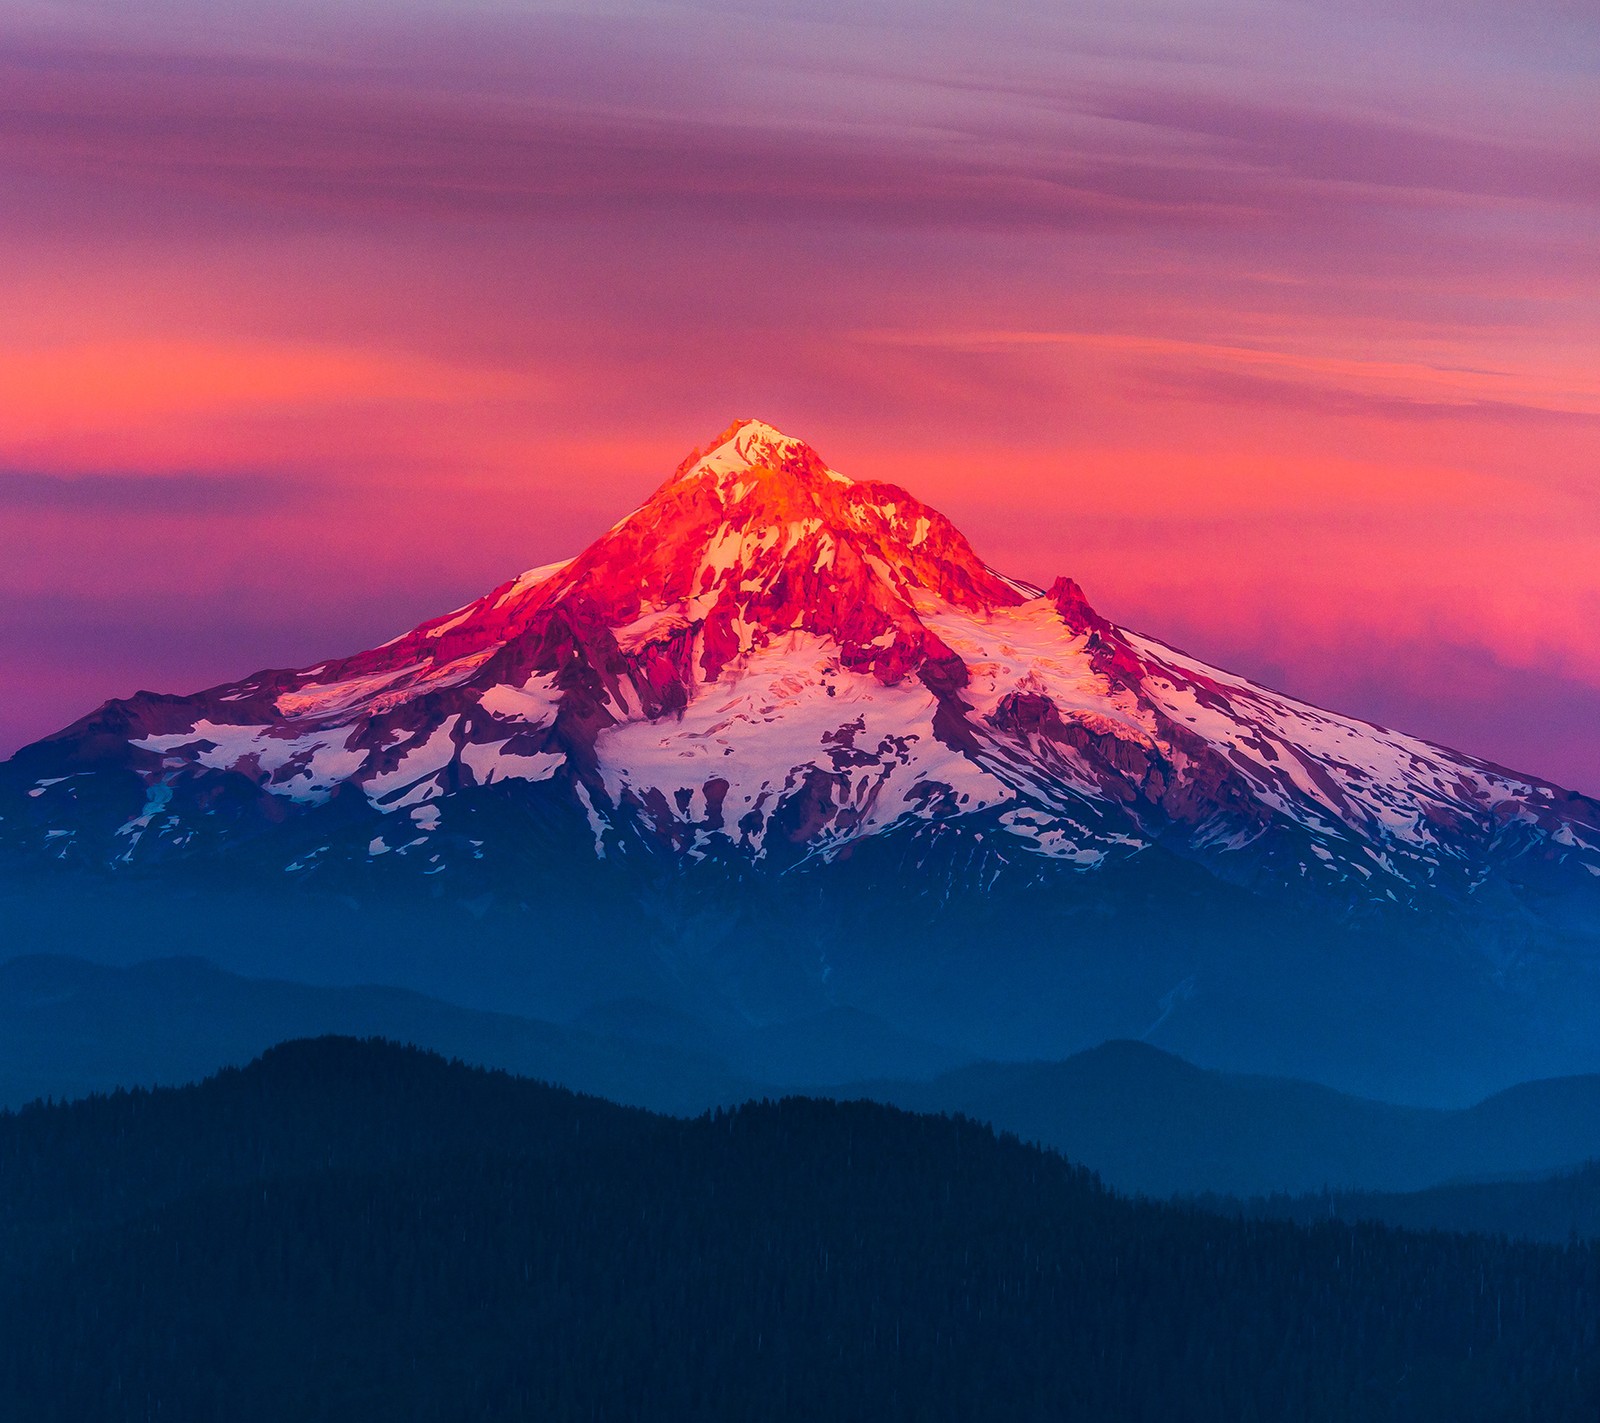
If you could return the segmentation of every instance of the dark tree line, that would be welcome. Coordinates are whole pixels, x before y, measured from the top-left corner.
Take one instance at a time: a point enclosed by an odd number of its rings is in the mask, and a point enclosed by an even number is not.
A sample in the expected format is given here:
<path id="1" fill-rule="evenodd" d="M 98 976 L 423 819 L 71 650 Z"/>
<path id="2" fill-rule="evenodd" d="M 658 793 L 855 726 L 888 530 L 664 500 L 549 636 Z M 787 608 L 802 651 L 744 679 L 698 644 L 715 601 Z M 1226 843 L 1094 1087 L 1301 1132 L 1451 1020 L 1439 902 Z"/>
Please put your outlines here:
<path id="1" fill-rule="evenodd" d="M 507 1419 L 1218 1420 L 1587 1420 L 1600 1410 L 1600 1251 L 1330 1221 L 1307 1226 L 1118 1198 L 1067 1162 L 966 1121 L 794 1098 L 678 1123 L 382 1044 L 330 1039 L 288 1045 L 195 1088 L 119 1095 L 0 1118 L 0 1416 L 22 1420 L 498 1420 Z"/>
<path id="2" fill-rule="evenodd" d="M 1197 1205 L 1223 1213 L 1315 1224 L 1330 1220 L 1373 1220 L 1408 1229 L 1442 1229 L 1562 1243 L 1577 1240 L 1600 1240 L 1600 1161 L 1534 1180 L 1465 1181 L 1413 1192 L 1395 1193 L 1326 1190 L 1313 1195 L 1278 1195 L 1241 1200 L 1213 1195 L 1194 1198 Z"/>

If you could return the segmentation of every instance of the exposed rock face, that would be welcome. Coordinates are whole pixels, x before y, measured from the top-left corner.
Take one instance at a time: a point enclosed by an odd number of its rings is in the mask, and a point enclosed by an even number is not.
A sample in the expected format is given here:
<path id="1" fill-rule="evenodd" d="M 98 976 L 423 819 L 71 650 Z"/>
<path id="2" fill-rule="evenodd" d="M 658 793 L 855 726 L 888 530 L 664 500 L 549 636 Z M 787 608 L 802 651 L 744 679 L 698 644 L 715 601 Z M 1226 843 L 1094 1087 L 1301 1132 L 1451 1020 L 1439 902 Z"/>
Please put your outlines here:
<path id="1" fill-rule="evenodd" d="M 894 485 L 847 480 L 804 443 L 747 420 L 686 460 L 646 503 L 569 562 L 533 570 L 381 647 L 301 671 L 269 671 L 188 697 L 138 693 L 19 753 L 0 773 L 0 846 L 8 856 L 119 866 L 228 855 L 305 876 L 378 863 L 459 877 L 558 843 L 582 855 L 741 863 L 754 872 L 840 857 L 874 836 L 906 841 L 966 836 L 963 874 L 1040 878 L 1120 861 L 1158 844 L 1228 880 L 1264 888 L 1298 887 L 1350 904 L 1509 894 L 1525 906 L 1600 900 L 1600 804 L 1544 783 L 1274 694 L 1109 623 L 1067 577 L 1044 592 L 991 571 L 946 518 Z M 515 809 L 518 843 L 474 833 L 488 804 Z"/>

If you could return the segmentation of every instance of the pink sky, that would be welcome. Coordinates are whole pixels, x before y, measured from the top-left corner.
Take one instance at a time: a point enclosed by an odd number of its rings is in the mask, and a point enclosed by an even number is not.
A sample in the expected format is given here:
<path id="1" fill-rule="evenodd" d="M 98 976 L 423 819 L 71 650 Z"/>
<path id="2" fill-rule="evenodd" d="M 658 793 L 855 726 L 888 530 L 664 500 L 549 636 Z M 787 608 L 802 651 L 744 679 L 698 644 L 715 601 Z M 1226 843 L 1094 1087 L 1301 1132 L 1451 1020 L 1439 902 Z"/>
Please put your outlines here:
<path id="1" fill-rule="evenodd" d="M 759 5 L 183 5 L 11 4 L 0 22 L 0 599 L 0 753 L 140 686 L 175 691 L 372 645 L 526 567 L 577 551 L 735 415 L 758 415 L 808 440 L 847 474 L 895 479 L 952 516 L 992 564 L 1037 581 L 1071 573 L 1105 614 L 1273 685 L 1595 793 L 1600 789 L 1600 148 L 1593 117 L 1600 28 L 1577 2 L 1130 3 L 1109 19 L 1067 18 L 1065 5 L 1006 20 L 980 4 Z"/>

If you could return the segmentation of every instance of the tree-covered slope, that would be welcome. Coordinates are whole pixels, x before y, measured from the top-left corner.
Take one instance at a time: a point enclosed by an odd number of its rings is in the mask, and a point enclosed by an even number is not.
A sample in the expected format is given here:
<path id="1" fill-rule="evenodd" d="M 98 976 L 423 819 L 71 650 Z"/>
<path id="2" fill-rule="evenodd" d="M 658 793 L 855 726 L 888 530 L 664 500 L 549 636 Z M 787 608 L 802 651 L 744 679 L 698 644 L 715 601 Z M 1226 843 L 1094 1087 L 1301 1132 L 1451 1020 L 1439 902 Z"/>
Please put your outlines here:
<path id="1" fill-rule="evenodd" d="M 792 1098 L 680 1123 L 383 1044 L 327 1039 L 289 1045 L 196 1087 L 125 1094 L 0 1118 L 0 1413 L 27 1419 L 352 1420 L 579 1418 L 882 1419 L 1590 1419 L 1600 1398 L 1600 1254 L 1336 1223 L 1310 1229 L 1122 1200 L 1065 1161 L 961 1120 Z"/>
<path id="2" fill-rule="evenodd" d="M 1316 1223 L 1330 1220 L 1379 1221 L 1409 1229 L 1449 1230 L 1563 1243 L 1575 1239 L 1600 1240 L 1600 1162 L 1591 1162 L 1579 1168 L 1536 1179 L 1469 1181 L 1453 1182 L 1414 1192 L 1325 1191 L 1314 1195 L 1257 1197 L 1240 1203 L 1217 1197 L 1196 1198 L 1205 1205 L 1258 1217 Z"/>

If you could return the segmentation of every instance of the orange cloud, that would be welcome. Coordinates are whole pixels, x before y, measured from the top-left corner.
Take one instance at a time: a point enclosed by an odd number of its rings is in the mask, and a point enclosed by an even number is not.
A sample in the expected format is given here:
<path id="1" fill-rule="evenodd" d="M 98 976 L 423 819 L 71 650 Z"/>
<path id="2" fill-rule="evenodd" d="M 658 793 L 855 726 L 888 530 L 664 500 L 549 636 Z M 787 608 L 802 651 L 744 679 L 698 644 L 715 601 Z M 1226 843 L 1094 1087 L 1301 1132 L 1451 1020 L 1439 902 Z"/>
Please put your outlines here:
<path id="1" fill-rule="evenodd" d="M 448 404 L 528 394 L 528 378 L 504 371 L 466 370 L 435 360 L 400 353 L 316 346 L 157 340 L 117 340 L 55 349 L 0 349 L 0 439 L 24 442 L 55 437 L 67 429 L 120 428 L 214 412 L 369 402 Z"/>

